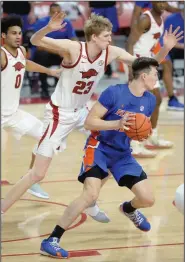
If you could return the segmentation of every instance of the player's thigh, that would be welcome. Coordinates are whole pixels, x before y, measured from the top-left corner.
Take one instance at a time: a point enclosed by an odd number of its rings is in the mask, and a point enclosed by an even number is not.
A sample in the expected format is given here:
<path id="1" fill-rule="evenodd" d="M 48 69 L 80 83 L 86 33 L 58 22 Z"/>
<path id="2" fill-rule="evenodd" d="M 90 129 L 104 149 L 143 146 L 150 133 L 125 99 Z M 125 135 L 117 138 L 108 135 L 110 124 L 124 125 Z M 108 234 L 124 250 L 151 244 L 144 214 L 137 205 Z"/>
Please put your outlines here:
<path id="1" fill-rule="evenodd" d="M 142 168 L 141 166 L 129 152 L 129 155 L 128 155 L 123 158 L 113 162 L 111 165 L 110 170 L 113 176 L 117 182 L 119 186 L 123 187 L 124 186 L 128 187 L 130 190 L 133 185 L 135 177 L 136 178 L 140 176 L 142 172 Z M 128 184 L 127 178 L 129 176 L 129 182 Z"/>
<path id="2" fill-rule="evenodd" d="M 85 134 L 87 136 L 88 136 L 90 135 L 90 131 L 85 129 L 84 126 L 85 121 L 89 112 L 88 108 L 85 107 L 81 109 L 80 112 L 79 119 L 76 125 L 76 129 L 81 132 Z"/>
<path id="3" fill-rule="evenodd" d="M 85 183 L 84 182 L 87 177 L 99 178 L 97 179 L 101 180 L 105 179 L 108 175 L 108 171 L 106 157 L 103 152 L 102 153 L 99 149 L 98 151 L 97 148 L 87 147 L 85 150 L 85 155 L 84 153 L 83 161 L 81 167 L 80 173 L 78 179 L 81 183 Z"/>
<path id="4" fill-rule="evenodd" d="M 48 157 L 53 157 L 53 155 L 63 151 L 66 149 L 66 139 L 70 132 L 74 129 L 74 125 L 72 124 L 60 123 L 58 120 L 52 119 L 45 120 L 44 123 L 43 133 L 38 145 L 36 152 L 41 155 Z"/>

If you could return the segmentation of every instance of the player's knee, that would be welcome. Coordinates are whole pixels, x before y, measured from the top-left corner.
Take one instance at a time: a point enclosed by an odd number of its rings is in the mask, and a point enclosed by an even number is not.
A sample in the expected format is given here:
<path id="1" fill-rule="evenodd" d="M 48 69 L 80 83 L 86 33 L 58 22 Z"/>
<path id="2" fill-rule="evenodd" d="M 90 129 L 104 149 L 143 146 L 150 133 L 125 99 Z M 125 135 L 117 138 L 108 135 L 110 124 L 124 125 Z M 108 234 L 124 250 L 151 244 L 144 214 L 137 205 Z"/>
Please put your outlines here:
<path id="1" fill-rule="evenodd" d="M 143 206 L 146 207 L 152 207 L 154 205 L 155 201 L 155 200 L 154 196 L 150 195 L 152 196 L 144 196 L 141 200 Z"/>
<path id="2" fill-rule="evenodd" d="M 88 204 L 89 205 L 93 204 L 98 198 L 99 193 L 98 190 L 94 189 L 90 189 L 86 191 L 85 196 L 86 200 Z"/>
<path id="3" fill-rule="evenodd" d="M 36 183 L 44 179 L 45 175 L 45 173 L 43 172 L 38 172 L 37 170 L 33 169 L 31 170 L 30 171 L 31 178 L 34 183 Z"/>

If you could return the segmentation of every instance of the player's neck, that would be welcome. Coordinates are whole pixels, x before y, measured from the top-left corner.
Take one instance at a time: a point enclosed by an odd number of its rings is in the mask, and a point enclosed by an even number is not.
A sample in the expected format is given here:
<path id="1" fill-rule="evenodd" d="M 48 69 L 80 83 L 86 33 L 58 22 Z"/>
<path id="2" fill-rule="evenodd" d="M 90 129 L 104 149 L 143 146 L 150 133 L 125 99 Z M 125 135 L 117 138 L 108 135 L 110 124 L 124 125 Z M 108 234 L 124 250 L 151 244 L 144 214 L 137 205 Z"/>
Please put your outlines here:
<path id="1" fill-rule="evenodd" d="M 131 81 L 133 82 L 130 82 L 128 86 L 129 86 L 129 89 L 132 94 L 137 97 L 142 97 L 144 92 L 146 91 L 144 87 L 143 88 L 143 84 L 138 81 L 134 80 Z"/>
<path id="2" fill-rule="evenodd" d="M 151 13 L 153 17 L 157 23 L 161 23 L 161 15 L 158 13 L 154 11 L 156 10 L 152 9 L 151 8 Z"/>
<path id="3" fill-rule="evenodd" d="M 3 47 L 10 53 L 14 56 L 18 55 L 17 54 L 18 49 L 17 48 L 13 48 L 6 44 L 4 44 Z"/>
<path id="4" fill-rule="evenodd" d="M 87 42 L 87 49 L 88 57 L 91 58 L 89 59 L 93 61 L 101 52 L 102 50 L 95 45 L 93 44 L 95 43 Z"/>

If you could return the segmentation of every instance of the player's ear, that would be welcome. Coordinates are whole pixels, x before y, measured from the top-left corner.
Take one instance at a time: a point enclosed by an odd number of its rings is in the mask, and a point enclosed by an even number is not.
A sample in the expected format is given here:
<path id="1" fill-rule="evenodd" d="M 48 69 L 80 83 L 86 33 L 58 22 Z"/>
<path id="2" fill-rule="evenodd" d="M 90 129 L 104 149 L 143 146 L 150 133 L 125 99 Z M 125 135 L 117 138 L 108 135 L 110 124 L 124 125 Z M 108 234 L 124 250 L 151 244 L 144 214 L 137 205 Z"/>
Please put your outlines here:
<path id="1" fill-rule="evenodd" d="M 141 76 L 142 80 L 146 81 L 144 80 L 146 80 L 146 76 L 147 74 L 146 73 L 142 73 Z"/>
<path id="2" fill-rule="evenodd" d="M 5 33 L 1 33 L 1 36 L 4 40 L 6 38 L 6 34 Z"/>

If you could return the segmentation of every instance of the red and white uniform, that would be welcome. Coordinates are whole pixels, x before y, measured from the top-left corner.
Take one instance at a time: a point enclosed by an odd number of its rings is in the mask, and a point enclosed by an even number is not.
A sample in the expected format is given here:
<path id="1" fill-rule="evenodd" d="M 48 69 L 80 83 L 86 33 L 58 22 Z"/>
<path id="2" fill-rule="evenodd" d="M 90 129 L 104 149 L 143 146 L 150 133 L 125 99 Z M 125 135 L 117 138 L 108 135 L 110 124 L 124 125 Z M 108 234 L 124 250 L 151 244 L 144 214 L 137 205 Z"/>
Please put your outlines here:
<path id="1" fill-rule="evenodd" d="M 159 25 L 155 20 L 150 11 L 149 10 L 142 13 L 145 15 L 148 15 L 150 19 L 151 23 L 150 29 L 147 32 L 143 33 L 138 41 L 134 46 L 133 50 L 133 54 L 138 57 L 144 56 L 147 57 L 154 57 L 154 53 L 153 52 L 156 46 L 159 41 L 159 39 L 162 35 L 164 30 L 164 25 L 162 17 L 161 18 L 161 24 Z M 160 86 L 160 84 L 158 80 L 154 88 L 159 88 Z"/>
<path id="2" fill-rule="evenodd" d="M 150 11 L 146 11 L 141 15 L 148 15 L 150 19 L 151 23 L 150 29 L 147 32 L 143 33 L 138 41 L 134 46 L 133 52 L 134 50 L 134 55 L 139 56 L 153 57 L 153 50 L 158 42 L 160 37 L 162 36 L 164 29 L 164 25 L 162 17 L 161 18 L 161 24 L 159 25 L 155 20 Z"/>
<path id="3" fill-rule="evenodd" d="M 48 157 L 51 157 L 56 150 L 63 151 L 66 147 L 66 139 L 68 135 L 72 130 L 76 129 L 84 131 L 83 125 L 87 116 L 88 112 L 86 105 L 100 80 L 103 75 L 104 75 L 107 63 L 108 49 L 104 50 L 98 55 L 94 61 L 91 61 L 88 55 L 87 50 L 87 45 L 85 42 L 81 42 L 81 49 L 80 54 L 77 60 L 73 65 L 69 66 L 62 64 L 62 69 L 63 69 L 55 90 L 51 97 L 51 101 L 46 106 L 44 121 L 45 126 L 43 136 L 39 144 L 38 148 L 37 153 Z"/>
<path id="4" fill-rule="evenodd" d="M 35 117 L 28 113 L 23 111 L 18 108 L 19 106 L 20 94 L 24 76 L 26 64 L 26 60 L 22 52 L 21 48 L 17 48 L 17 54 L 18 55 L 14 56 L 8 51 L 3 47 L 0 48 L 5 52 L 6 62 L 5 66 L 1 70 L 1 127 L 5 129 L 11 130 L 13 134 L 18 140 L 22 135 L 27 134 L 39 139 L 42 134 L 42 130 L 43 126 L 42 122 Z"/>

